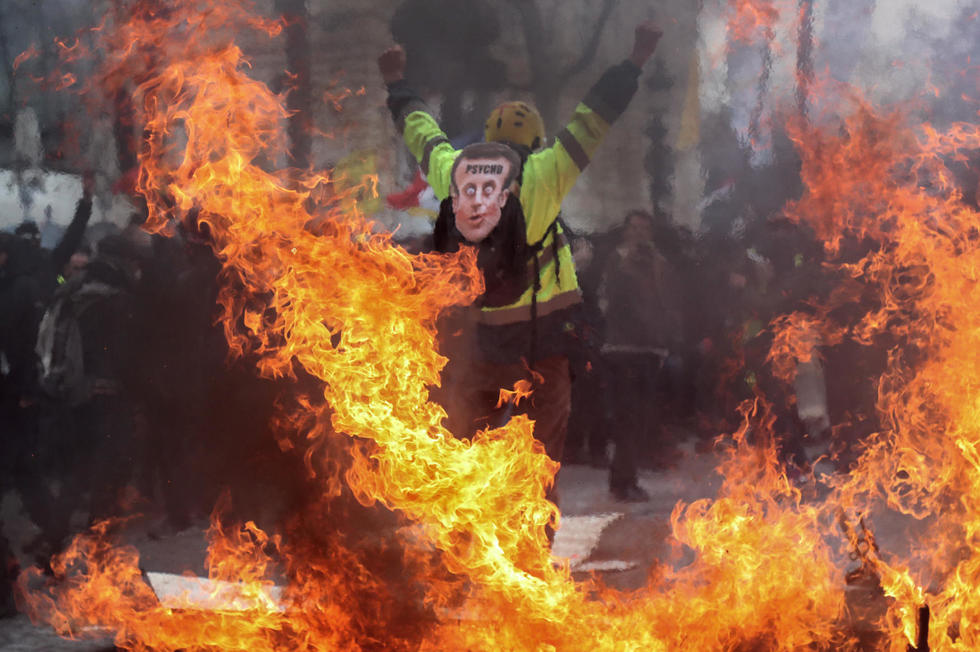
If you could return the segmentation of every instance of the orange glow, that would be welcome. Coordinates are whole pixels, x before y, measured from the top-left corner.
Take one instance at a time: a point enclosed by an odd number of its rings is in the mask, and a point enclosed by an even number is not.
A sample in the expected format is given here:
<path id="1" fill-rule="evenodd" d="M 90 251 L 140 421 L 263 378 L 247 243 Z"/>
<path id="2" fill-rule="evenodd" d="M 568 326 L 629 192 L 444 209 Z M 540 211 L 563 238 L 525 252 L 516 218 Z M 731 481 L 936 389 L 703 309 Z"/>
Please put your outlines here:
<path id="1" fill-rule="evenodd" d="M 841 268 L 877 292 L 878 302 L 852 328 L 852 337 L 867 344 L 883 334 L 902 344 L 891 351 L 889 366 L 879 383 L 879 410 L 884 430 L 871 440 L 853 473 L 837 478 L 837 501 L 865 514 L 886 506 L 928 526 L 907 560 L 875 561 L 886 594 L 895 599 L 881 625 L 890 635 L 895 650 L 902 649 L 902 640 L 914 642 L 916 606 L 928 601 L 932 611 L 930 650 L 975 649 L 980 641 L 970 624 L 979 616 L 975 588 L 980 582 L 976 553 L 963 545 L 972 540 L 980 522 L 976 451 L 979 441 L 976 389 L 980 383 L 975 365 L 979 314 L 976 310 L 976 272 L 980 255 L 976 234 L 980 218 L 975 208 L 965 203 L 948 165 L 980 145 L 980 132 L 974 124 L 954 124 L 944 131 L 925 123 L 915 128 L 902 110 L 881 112 L 853 94 L 854 110 L 837 132 L 799 128 L 793 137 L 803 158 L 803 176 L 807 191 L 789 212 L 806 221 L 827 241 L 829 250 L 839 251 L 844 241 L 877 243 L 864 257 Z"/>
<path id="2" fill-rule="evenodd" d="M 770 40 L 782 13 L 788 9 L 788 5 L 784 6 L 784 0 L 738 0 L 728 5 L 730 16 L 727 24 L 730 41 L 753 43 L 759 42 L 762 36 Z"/>
<path id="3" fill-rule="evenodd" d="M 64 90 L 72 86 L 76 83 L 77 79 L 72 73 L 67 73 L 62 76 L 55 88 L 55 90 Z"/>
<path id="4" fill-rule="evenodd" d="M 305 447 L 307 470 L 328 498 L 345 482 L 363 504 L 381 502 L 411 522 L 409 565 L 434 615 L 420 640 L 385 640 L 362 646 L 356 634 L 380 614 L 385 587 L 339 541 L 319 550 L 294 548 L 252 524 L 226 525 L 216 516 L 209 534 L 209 578 L 238 587 L 239 612 L 162 607 L 142 579 L 134 550 L 111 546 L 109 522 L 80 537 L 53 564 L 64 583 L 46 588 L 36 572 L 21 576 L 23 608 L 67 637 L 94 625 L 115 632 L 117 646 L 131 650 L 352 650 L 359 649 L 484 650 L 845 650 L 858 646 L 848 622 L 844 574 L 859 538 L 840 526 L 888 508 L 928 527 L 905 557 L 866 546 L 860 561 L 879 577 L 890 604 L 877 626 L 894 652 L 915 640 L 915 612 L 926 601 L 932 609 L 931 650 L 979 650 L 980 578 L 980 287 L 980 218 L 954 185 L 946 163 L 980 144 L 976 125 L 913 128 L 901 110 L 881 111 L 852 93 L 844 119 L 793 128 L 806 191 L 786 214 L 811 226 L 833 257 L 853 237 L 876 243 L 862 259 L 839 265 L 853 283 L 874 289 L 877 303 L 853 325 L 833 325 L 824 317 L 835 302 L 854 301 L 853 286 L 845 285 L 812 318 L 793 313 L 774 322 L 773 371 L 788 382 L 796 365 L 846 337 L 868 344 L 885 332 L 897 342 L 879 388 L 883 431 L 871 438 L 854 472 L 829 479 L 821 500 L 808 499 L 786 475 L 772 445 L 774 416 L 761 398 L 743 404 L 739 431 L 715 441 L 722 484 L 716 497 L 676 505 L 671 517 L 672 545 L 694 555 L 687 565 L 657 567 L 643 590 L 621 594 L 593 578 L 574 582 L 567 564 L 552 563 L 545 527 L 558 524 L 558 509 L 544 498 L 558 468 L 533 438 L 533 423 L 522 417 L 462 441 L 444 429 L 445 412 L 428 398 L 446 360 L 436 351 L 436 320 L 444 308 L 471 302 L 483 289 L 473 253 L 410 255 L 374 228 L 361 212 L 361 198 L 377 193 L 374 176 L 337 184 L 332 171 L 274 170 L 267 164 L 287 149 L 284 100 L 254 78 L 233 37 L 246 28 L 276 37 L 283 23 L 256 18 L 242 5 L 183 0 L 162 14 L 137 4 L 128 15 L 120 8 L 97 34 L 107 49 L 96 82 L 107 89 L 130 88 L 144 133 L 137 186 L 149 204 L 148 229 L 167 233 L 176 219 L 207 226 L 228 280 L 220 295 L 223 328 L 234 353 L 257 355 L 261 374 L 293 378 L 298 365 L 319 381 L 320 395 L 301 397 L 282 423 L 301 435 L 279 439 L 282 448 Z M 746 0 L 735 5 L 734 35 L 772 29 L 780 13 L 772 1 Z M 267 595 L 277 564 L 290 571 L 281 609 Z M 338 432 L 352 461 L 344 468 L 326 455 L 331 430 Z M 502 401 L 526 398 L 527 385 L 501 390 Z"/>
<path id="5" fill-rule="evenodd" d="M 38 56 L 39 52 L 33 45 L 31 47 L 17 55 L 12 65 L 13 72 L 16 72 L 23 63 L 28 60 Z"/>
<path id="6" fill-rule="evenodd" d="M 810 361 L 816 353 L 821 341 L 815 324 L 798 312 L 778 318 L 773 324 L 774 334 L 774 341 L 769 353 L 768 359 L 776 376 L 788 383 L 795 380 L 797 363 Z"/>

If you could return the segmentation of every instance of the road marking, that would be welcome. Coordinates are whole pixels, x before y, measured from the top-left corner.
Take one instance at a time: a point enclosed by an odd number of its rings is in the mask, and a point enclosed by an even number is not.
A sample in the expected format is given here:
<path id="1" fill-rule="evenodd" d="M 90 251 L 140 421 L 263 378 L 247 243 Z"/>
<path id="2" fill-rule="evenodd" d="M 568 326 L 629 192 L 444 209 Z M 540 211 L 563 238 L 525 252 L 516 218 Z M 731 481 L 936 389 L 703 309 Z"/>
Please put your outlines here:
<path id="1" fill-rule="evenodd" d="M 552 549 L 553 557 L 568 560 L 572 571 L 589 570 L 583 567 L 598 544 L 602 534 L 606 527 L 623 516 L 622 512 L 574 516 L 562 516 L 560 520 L 560 526 L 556 533 Z M 615 562 L 623 565 L 629 562 Z"/>

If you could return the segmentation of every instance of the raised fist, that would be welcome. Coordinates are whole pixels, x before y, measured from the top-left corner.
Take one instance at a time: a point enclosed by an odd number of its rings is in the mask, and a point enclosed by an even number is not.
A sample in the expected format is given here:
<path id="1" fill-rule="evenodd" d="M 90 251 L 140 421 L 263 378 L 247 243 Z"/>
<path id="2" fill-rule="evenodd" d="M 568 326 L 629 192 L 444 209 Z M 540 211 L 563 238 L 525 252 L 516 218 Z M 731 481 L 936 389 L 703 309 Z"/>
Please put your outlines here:
<path id="1" fill-rule="evenodd" d="M 94 192 L 96 184 L 96 180 L 94 172 L 87 170 L 82 173 L 82 180 L 83 196 L 87 197 L 91 197 Z"/>
<path id="2" fill-rule="evenodd" d="M 633 50 L 630 56 L 630 60 L 639 67 L 642 67 L 654 52 L 664 31 L 657 24 L 652 21 L 646 21 L 636 26 L 635 33 Z"/>
<path id="3" fill-rule="evenodd" d="M 385 83 L 391 83 L 403 79 L 406 63 L 406 57 L 404 49 L 400 45 L 396 45 L 389 48 L 382 53 L 377 60 L 380 73 Z"/>

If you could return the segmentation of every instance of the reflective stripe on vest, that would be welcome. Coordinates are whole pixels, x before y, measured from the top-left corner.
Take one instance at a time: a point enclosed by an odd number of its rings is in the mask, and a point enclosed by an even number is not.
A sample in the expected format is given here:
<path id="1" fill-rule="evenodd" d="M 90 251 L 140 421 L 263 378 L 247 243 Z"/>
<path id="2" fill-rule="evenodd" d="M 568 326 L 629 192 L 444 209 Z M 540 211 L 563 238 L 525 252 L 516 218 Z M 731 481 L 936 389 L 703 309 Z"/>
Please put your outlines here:
<path id="1" fill-rule="evenodd" d="M 498 309 L 481 309 L 478 320 L 482 324 L 497 326 L 530 321 L 532 317 L 531 312 L 531 306 L 529 303 Z M 582 297 L 579 289 L 575 288 L 558 294 L 547 300 L 537 302 L 537 317 L 541 317 L 562 309 L 567 308 L 582 302 Z"/>

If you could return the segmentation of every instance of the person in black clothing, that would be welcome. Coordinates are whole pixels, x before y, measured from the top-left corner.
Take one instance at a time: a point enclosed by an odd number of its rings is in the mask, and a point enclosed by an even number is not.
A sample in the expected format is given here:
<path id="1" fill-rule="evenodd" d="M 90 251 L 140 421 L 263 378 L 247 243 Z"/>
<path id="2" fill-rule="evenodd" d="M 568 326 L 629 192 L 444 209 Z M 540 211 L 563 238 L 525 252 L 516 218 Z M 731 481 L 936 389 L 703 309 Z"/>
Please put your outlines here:
<path id="1" fill-rule="evenodd" d="M 6 233 L 0 235 L 0 495 L 10 489 L 16 489 L 24 497 L 25 504 L 33 504 L 31 498 L 36 495 L 34 479 L 36 475 L 33 452 L 35 448 L 33 409 L 37 381 L 34 342 L 37 322 L 34 285 L 31 279 L 23 273 L 27 243 L 19 237 Z M 9 587 L 8 558 L 10 554 L 5 542 L 0 539 L 0 612 L 9 611 L 8 596 Z"/>
<path id="2" fill-rule="evenodd" d="M 82 275 L 66 289 L 70 294 L 77 310 L 82 343 L 87 397 L 77 406 L 76 418 L 82 441 L 91 442 L 91 473 L 88 480 L 91 489 L 90 520 L 116 515 L 119 495 L 131 476 L 133 465 L 133 442 L 141 437 L 139 404 L 131 392 L 139 376 L 134 291 L 141 275 L 139 251 L 124 236 L 107 236 L 98 243 L 96 257 L 91 261 Z"/>
<path id="3" fill-rule="evenodd" d="M 7 362 L 8 371 L 0 380 L 0 429 L 3 433 L 3 475 L 17 491 L 30 519 L 43 530 L 30 548 L 43 558 L 51 551 L 51 540 L 60 540 L 67 530 L 62 527 L 56 507 L 58 502 L 48 479 L 57 477 L 62 445 L 71 438 L 70 429 L 64 431 L 62 422 L 55 428 L 44 430 L 46 399 L 39 383 L 36 344 L 39 321 L 58 287 L 60 275 L 80 245 L 91 215 L 94 178 L 90 172 L 83 175 L 83 194 L 77 204 L 73 219 L 58 244 L 51 251 L 40 247 L 40 232 L 32 221 L 25 221 L 16 229 L 13 237 L 5 236 L 4 263 L 0 268 L 0 350 Z"/>
<path id="4" fill-rule="evenodd" d="M 26 245 L 20 238 L 0 233 L 0 354 L 5 362 L 6 373 L 0 374 L 0 400 L 22 406 L 30 402 L 36 381 L 34 347 L 37 319 L 35 283 L 26 273 L 27 266 L 25 262 L 30 256 Z"/>
<path id="5" fill-rule="evenodd" d="M 35 222 L 28 220 L 18 226 L 14 233 L 27 245 L 23 250 L 20 273 L 30 277 L 34 283 L 35 299 L 40 312 L 46 307 L 58 285 L 59 277 L 75 252 L 80 249 L 92 211 L 92 192 L 94 188 L 94 175 L 87 171 L 83 176 L 83 193 L 77 204 L 73 218 L 56 246 L 50 250 L 40 247 L 40 232 Z"/>
<path id="6" fill-rule="evenodd" d="M 2 533 L 2 520 L 0 520 L 0 619 L 15 615 L 16 611 L 13 595 L 13 587 L 18 567 L 16 559 L 11 550 L 8 542 Z"/>
<path id="7" fill-rule="evenodd" d="M 0 496 L 10 487 L 8 483 L 15 484 L 20 472 L 20 462 L 24 457 L 20 450 L 24 442 L 21 436 L 23 413 L 28 401 L 35 378 L 31 373 L 34 361 L 33 344 L 34 307 L 29 283 L 18 272 L 18 254 L 25 244 L 12 234 L 0 234 L 0 363 L 0 368 L 6 368 L 6 373 L 0 372 Z M 0 618 L 14 614 L 12 587 L 16 564 L 8 543 L 2 534 L 4 524 L 0 520 Z"/>
<path id="8" fill-rule="evenodd" d="M 33 551 L 39 560 L 59 549 L 69 534 L 69 519 L 75 508 L 85 508 L 79 501 L 88 492 L 90 522 L 120 514 L 120 498 L 134 467 L 134 444 L 142 437 L 140 404 L 136 392 L 140 375 L 134 293 L 140 274 L 140 251 L 122 235 L 112 235 L 98 241 L 95 258 L 84 268 L 56 290 L 38 338 L 38 349 L 41 354 L 42 432 L 52 457 L 45 470 L 61 480 L 61 492 L 47 499 L 44 512 L 33 518 L 44 530 Z"/>
<path id="9" fill-rule="evenodd" d="M 672 350 L 677 350 L 681 332 L 678 316 L 670 292 L 676 285 L 669 262 L 658 250 L 653 239 L 653 217 L 645 211 L 635 210 L 626 215 L 618 246 L 608 257 L 599 291 L 599 302 L 604 311 L 606 327 L 602 353 L 610 384 L 610 399 L 615 417 L 614 439 L 616 450 L 610 468 L 610 491 L 617 500 L 631 502 L 649 501 L 649 495 L 638 484 L 637 460 L 646 443 L 655 441 L 658 448 L 664 445 L 660 430 L 662 414 L 659 392 L 664 365 Z"/>
<path id="10" fill-rule="evenodd" d="M 600 349 L 602 344 L 603 316 L 598 303 L 598 287 L 600 280 L 601 264 L 595 260 L 596 254 L 591 238 L 583 235 L 572 239 L 572 255 L 575 262 L 583 297 L 582 308 L 575 323 L 574 338 L 575 344 L 568 353 L 572 378 L 572 402 L 565 453 L 565 463 L 586 462 L 597 468 L 608 466 L 606 447 L 608 439 L 605 403 L 602 399 L 605 379 Z"/>

